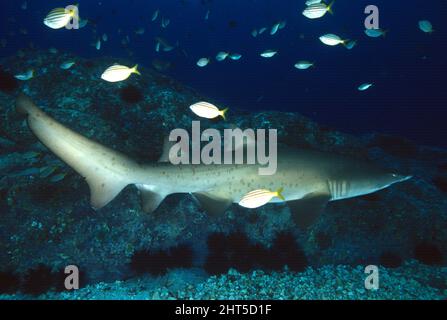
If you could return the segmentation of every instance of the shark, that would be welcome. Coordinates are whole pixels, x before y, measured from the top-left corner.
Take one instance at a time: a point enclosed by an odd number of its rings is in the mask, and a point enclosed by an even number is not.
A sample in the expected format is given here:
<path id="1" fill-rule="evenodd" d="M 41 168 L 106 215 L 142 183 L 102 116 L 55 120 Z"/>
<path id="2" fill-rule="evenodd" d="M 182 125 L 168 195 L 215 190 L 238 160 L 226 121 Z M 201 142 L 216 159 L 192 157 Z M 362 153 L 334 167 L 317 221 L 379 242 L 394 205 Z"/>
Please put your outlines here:
<path id="1" fill-rule="evenodd" d="M 100 209 L 107 205 L 128 185 L 135 185 L 141 194 L 143 211 L 150 213 L 156 210 L 168 195 L 176 193 L 189 193 L 210 216 L 222 214 L 234 203 L 238 203 L 247 193 L 257 189 L 277 190 L 282 187 L 284 200 L 274 198 L 271 202 L 286 202 L 290 209 L 292 219 L 298 226 L 305 228 L 312 224 L 324 210 L 328 202 L 351 198 L 373 193 L 409 179 L 412 175 L 404 175 L 380 167 L 374 163 L 337 154 L 305 149 L 279 148 L 277 158 L 277 172 L 273 175 L 258 175 L 258 165 L 230 164 L 200 164 L 172 165 L 164 155 L 158 162 L 142 164 L 121 153 L 84 136 L 63 125 L 34 104 L 31 98 L 21 93 L 16 100 L 16 110 L 25 115 L 29 127 L 34 134 L 46 147 L 83 177 L 89 186 L 91 206 L 95 209 Z"/>

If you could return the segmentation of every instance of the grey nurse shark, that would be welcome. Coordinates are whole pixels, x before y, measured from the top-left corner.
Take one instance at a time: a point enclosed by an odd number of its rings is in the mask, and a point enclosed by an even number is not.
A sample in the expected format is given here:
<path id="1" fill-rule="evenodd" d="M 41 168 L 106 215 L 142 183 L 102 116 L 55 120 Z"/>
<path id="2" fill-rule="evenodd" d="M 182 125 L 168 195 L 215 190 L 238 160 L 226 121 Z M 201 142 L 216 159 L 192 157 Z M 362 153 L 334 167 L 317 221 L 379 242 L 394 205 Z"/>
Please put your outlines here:
<path id="1" fill-rule="evenodd" d="M 341 200 L 369 194 L 388 187 L 396 183 L 408 180 L 412 176 L 402 175 L 382 169 L 371 163 L 334 154 L 307 150 L 279 149 L 277 157 L 277 172 L 273 175 L 258 175 L 258 165 L 202 165 L 174 165 L 169 162 L 159 162 L 147 164 L 140 164 L 121 153 L 104 146 L 69 129 L 49 116 L 36 106 L 29 97 L 22 95 L 16 101 L 17 110 L 27 115 L 28 124 L 32 131 L 43 144 L 77 172 L 84 177 L 90 188 L 92 206 L 96 209 L 102 208 L 110 202 L 127 186 L 133 184 L 141 191 L 143 211 L 153 212 L 168 195 L 175 193 L 191 193 L 198 201 L 204 210 L 212 214 L 222 214 L 233 203 L 238 203 L 245 194 L 257 189 L 276 190 L 283 187 L 283 195 L 290 208 L 294 222 L 305 228 L 322 212 L 329 201 Z M 275 198 L 272 202 L 283 201 Z"/>

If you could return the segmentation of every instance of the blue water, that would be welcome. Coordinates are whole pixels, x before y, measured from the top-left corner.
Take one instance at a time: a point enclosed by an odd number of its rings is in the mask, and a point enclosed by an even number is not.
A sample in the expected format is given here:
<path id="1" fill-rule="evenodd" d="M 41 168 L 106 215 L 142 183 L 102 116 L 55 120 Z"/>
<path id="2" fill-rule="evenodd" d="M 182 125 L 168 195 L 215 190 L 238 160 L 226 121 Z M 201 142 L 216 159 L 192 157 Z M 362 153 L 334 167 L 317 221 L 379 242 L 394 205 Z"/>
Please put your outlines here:
<path id="1" fill-rule="evenodd" d="M 89 58 L 104 56 L 125 57 L 136 63 L 149 66 L 154 58 L 171 62 L 174 66 L 166 72 L 214 101 L 234 109 L 295 111 L 306 115 L 319 122 L 344 131 L 356 133 L 373 131 L 392 133 L 431 145 L 447 145 L 445 120 L 446 82 L 446 27 L 447 2 L 442 0 L 425 1 L 419 0 L 395 1 L 376 0 L 370 1 L 337 0 L 334 6 L 334 13 L 317 20 L 310 20 L 301 15 L 305 0 L 224 0 L 156 0 L 152 1 L 136 0 L 79 1 L 81 17 L 94 21 L 85 28 L 74 31 L 49 29 L 41 21 L 53 7 L 69 5 L 69 1 L 28 0 L 28 10 L 21 10 L 22 1 L 2 2 L 0 15 L 1 31 L 0 39 L 7 39 L 8 45 L 1 50 L 1 56 L 10 55 L 32 43 L 35 47 L 44 49 L 53 47 Z M 363 33 L 364 7 L 370 4 L 379 6 L 381 27 L 390 31 L 385 38 L 375 39 L 369 38 Z M 350 51 L 342 47 L 326 47 L 318 40 L 318 36 L 328 32 L 359 41 L 357 47 Z M 214 57 L 217 52 L 226 50 L 243 54 L 241 61 L 214 62 L 204 69 L 198 68 L 195 64 L 200 57 Z M 287 20 L 287 26 L 273 37 L 266 33 L 254 39 L 250 33 L 255 28 L 270 27 L 279 20 Z M 179 42 L 179 49 L 166 53 L 157 53 L 154 49 L 156 36 L 161 36 L 173 43 Z M 152 13 L 157 9 L 172 21 L 167 29 L 161 29 L 159 20 L 155 23 L 151 22 Z M 420 19 L 429 19 L 433 24 L 435 32 L 430 35 L 422 33 L 416 25 Z M 298 71 L 292 66 L 301 59 L 313 61 L 317 64 L 312 70 Z M 98 51 L 90 44 L 105 32 L 110 40 Z M 280 53 L 272 59 L 262 59 L 258 54 L 266 49 L 276 49 Z M 357 92 L 357 86 L 364 82 L 372 82 L 376 85 L 367 92 Z M 121 40 L 126 34 L 132 39 L 127 49 L 121 45 Z M 143 36 L 136 35 L 134 31 L 142 26 L 147 30 Z M 211 11 L 208 22 L 204 19 L 207 9 Z M 18 31 L 25 27 L 29 32 L 25 36 Z"/>

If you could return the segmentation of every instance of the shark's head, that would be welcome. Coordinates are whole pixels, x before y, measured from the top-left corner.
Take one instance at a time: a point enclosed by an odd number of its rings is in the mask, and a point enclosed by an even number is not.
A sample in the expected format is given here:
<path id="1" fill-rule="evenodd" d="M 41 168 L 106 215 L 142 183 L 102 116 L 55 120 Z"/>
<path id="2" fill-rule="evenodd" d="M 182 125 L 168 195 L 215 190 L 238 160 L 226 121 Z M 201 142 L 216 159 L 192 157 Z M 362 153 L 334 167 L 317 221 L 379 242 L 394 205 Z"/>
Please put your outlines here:
<path id="1" fill-rule="evenodd" d="M 333 201 L 334 200 L 356 197 L 372 193 L 386 188 L 396 183 L 402 182 L 412 178 L 412 176 L 404 175 L 378 167 L 374 164 L 356 161 L 345 161 L 343 167 L 338 173 L 338 179 L 329 182 L 329 186 Z"/>
<path id="2" fill-rule="evenodd" d="M 403 175 L 395 172 L 391 172 L 374 166 L 368 166 L 357 171 L 356 168 L 352 168 L 352 179 L 350 179 L 350 184 L 348 193 L 348 197 L 352 197 L 364 195 L 372 193 L 386 188 L 396 183 L 402 182 L 408 180 L 413 177 L 409 175 Z"/>

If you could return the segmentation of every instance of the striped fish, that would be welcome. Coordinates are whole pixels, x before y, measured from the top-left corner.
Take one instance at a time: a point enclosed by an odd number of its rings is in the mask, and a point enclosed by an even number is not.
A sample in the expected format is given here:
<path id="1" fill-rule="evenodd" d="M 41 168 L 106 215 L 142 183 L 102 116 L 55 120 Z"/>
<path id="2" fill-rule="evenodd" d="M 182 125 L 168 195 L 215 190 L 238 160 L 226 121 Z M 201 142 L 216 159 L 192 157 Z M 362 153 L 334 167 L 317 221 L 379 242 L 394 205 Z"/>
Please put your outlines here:
<path id="1" fill-rule="evenodd" d="M 248 193 L 242 199 L 239 203 L 240 206 L 247 208 L 257 208 L 262 206 L 266 204 L 272 200 L 272 198 L 277 197 L 284 201 L 285 201 L 285 199 L 282 194 L 283 190 L 283 188 L 281 188 L 276 191 L 273 192 L 269 190 L 263 189 L 256 190 Z"/>
<path id="2" fill-rule="evenodd" d="M 138 65 L 136 65 L 132 68 L 126 67 L 128 66 L 118 65 L 114 65 L 105 70 L 103 74 L 101 75 L 101 79 L 102 79 L 109 82 L 116 82 L 123 81 L 130 77 L 130 75 L 134 73 L 140 75 L 141 75 L 139 71 L 138 70 Z"/>
<path id="3" fill-rule="evenodd" d="M 306 3 L 307 6 L 314 5 L 312 4 L 317 4 L 322 2 L 322 0 L 307 0 Z"/>
<path id="4" fill-rule="evenodd" d="M 333 14 L 332 9 L 332 7 L 334 3 L 334 1 L 333 1 L 328 5 L 323 2 L 310 5 L 301 13 L 306 17 L 310 19 L 315 19 L 323 17 L 327 12 Z"/>
<path id="5" fill-rule="evenodd" d="M 60 8 L 56 8 L 52 10 L 48 14 L 44 20 L 44 24 L 49 27 L 53 29 L 60 29 L 66 27 L 66 25 L 70 22 L 72 18 L 78 18 L 77 15 L 77 11 L 73 9 Z"/>
<path id="6" fill-rule="evenodd" d="M 220 110 L 215 106 L 212 104 L 205 102 L 200 102 L 190 106 L 190 108 L 194 113 L 200 117 L 209 119 L 213 119 L 219 117 L 220 115 L 223 119 L 227 119 L 225 115 L 228 110 L 228 108 L 224 109 L 225 110 Z"/>

